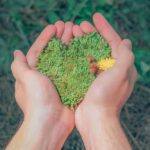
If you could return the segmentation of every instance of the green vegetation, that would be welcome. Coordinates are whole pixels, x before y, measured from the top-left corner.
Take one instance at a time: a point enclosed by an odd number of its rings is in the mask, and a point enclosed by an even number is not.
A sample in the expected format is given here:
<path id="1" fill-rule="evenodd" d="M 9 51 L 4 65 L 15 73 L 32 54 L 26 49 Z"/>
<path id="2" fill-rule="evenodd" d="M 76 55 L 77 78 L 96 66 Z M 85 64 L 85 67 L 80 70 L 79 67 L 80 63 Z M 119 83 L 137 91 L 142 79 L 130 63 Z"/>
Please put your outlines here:
<path id="1" fill-rule="evenodd" d="M 60 95 L 63 103 L 64 104 L 68 106 L 72 109 L 74 109 L 84 96 L 88 88 L 91 84 L 95 77 L 93 74 L 90 74 L 89 67 L 88 56 L 92 55 L 96 60 L 100 60 L 101 59 L 110 57 L 111 53 L 111 50 L 109 46 L 106 42 L 97 32 L 93 32 L 93 33 L 88 34 L 81 37 L 72 39 L 69 45 L 69 46 L 64 45 L 62 42 L 55 38 L 52 39 L 48 44 L 39 57 L 39 60 L 37 65 L 37 69 L 44 74 L 50 78 L 54 83 L 55 84 Z"/>

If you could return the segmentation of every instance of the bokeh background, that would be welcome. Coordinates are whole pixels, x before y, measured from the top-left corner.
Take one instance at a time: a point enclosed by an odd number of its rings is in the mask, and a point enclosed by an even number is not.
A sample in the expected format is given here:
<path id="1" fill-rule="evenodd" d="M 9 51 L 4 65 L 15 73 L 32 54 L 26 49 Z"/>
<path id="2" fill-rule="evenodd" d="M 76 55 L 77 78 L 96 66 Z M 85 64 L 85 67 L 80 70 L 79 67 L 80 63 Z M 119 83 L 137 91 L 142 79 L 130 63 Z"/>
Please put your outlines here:
<path id="1" fill-rule="evenodd" d="M 46 25 L 54 23 L 60 19 L 64 21 L 72 20 L 77 24 L 79 24 L 84 20 L 89 20 L 92 24 L 92 14 L 95 12 L 101 12 L 121 36 L 123 38 L 128 38 L 132 40 L 135 57 L 135 63 L 138 71 L 139 77 L 132 94 L 124 108 L 121 114 L 121 123 L 127 134 L 134 150 L 150 150 L 150 41 L 150 0 L 74 0 L 23 0 L 0 0 L 0 150 L 4 148 L 20 125 L 22 120 L 23 116 L 15 101 L 14 94 L 14 79 L 9 68 L 13 58 L 12 56 L 14 49 L 20 49 L 25 53 L 26 53 L 34 40 Z M 63 148 L 65 150 L 80 150 L 85 149 L 77 131 L 75 129 L 66 142 Z"/>

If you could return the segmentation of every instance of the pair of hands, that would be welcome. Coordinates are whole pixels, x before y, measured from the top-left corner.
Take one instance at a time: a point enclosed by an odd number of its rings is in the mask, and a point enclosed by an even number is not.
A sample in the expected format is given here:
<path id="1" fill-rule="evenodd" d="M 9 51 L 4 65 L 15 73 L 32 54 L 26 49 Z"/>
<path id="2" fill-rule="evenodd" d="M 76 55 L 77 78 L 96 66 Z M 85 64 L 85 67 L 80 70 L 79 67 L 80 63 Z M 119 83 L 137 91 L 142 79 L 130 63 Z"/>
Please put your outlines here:
<path id="1" fill-rule="evenodd" d="M 44 126 L 45 133 L 49 134 L 54 135 L 57 129 L 60 136 L 58 139 L 63 137 L 61 146 L 65 140 L 74 127 L 76 126 L 84 140 L 90 131 L 92 132 L 92 128 L 94 128 L 100 118 L 112 118 L 119 119 L 119 114 L 122 107 L 128 98 L 132 91 L 135 82 L 137 77 L 137 73 L 134 64 L 134 55 L 133 57 L 131 42 L 126 39 L 122 40 L 118 34 L 114 30 L 102 15 L 96 12 L 93 17 L 95 27 L 88 22 L 84 20 L 80 25 L 75 25 L 71 22 L 67 22 L 65 23 L 61 21 L 56 22 L 55 25 L 48 25 L 42 32 L 31 47 L 25 57 L 21 51 L 14 51 L 14 61 L 12 64 L 12 71 L 17 83 L 15 85 L 16 90 L 15 94 L 17 103 L 18 103 L 24 114 L 24 123 L 32 122 L 33 124 L 37 123 L 40 129 Z M 52 82 L 46 77 L 40 73 L 35 68 L 38 56 L 51 38 L 55 36 L 59 39 L 61 39 L 64 43 L 69 44 L 70 40 L 74 37 L 78 37 L 91 32 L 97 30 L 106 40 L 110 45 L 112 49 L 112 57 L 116 59 L 115 65 L 110 69 L 100 74 L 92 84 L 86 94 L 82 103 L 80 104 L 74 113 L 62 104 L 59 96 Z"/>

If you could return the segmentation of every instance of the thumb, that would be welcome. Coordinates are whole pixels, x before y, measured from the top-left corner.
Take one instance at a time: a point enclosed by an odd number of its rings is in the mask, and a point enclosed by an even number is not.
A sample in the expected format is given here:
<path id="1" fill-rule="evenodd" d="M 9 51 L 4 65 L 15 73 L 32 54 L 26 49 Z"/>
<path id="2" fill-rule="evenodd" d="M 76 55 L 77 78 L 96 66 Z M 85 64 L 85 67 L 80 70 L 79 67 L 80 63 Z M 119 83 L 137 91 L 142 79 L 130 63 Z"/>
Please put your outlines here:
<path id="1" fill-rule="evenodd" d="M 14 53 L 14 60 L 11 66 L 11 69 L 13 74 L 16 79 L 17 81 L 17 79 L 20 80 L 22 79 L 22 75 L 23 75 L 25 71 L 29 70 L 29 66 L 28 66 L 26 58 L 23 53 L 19 50 L 15 50 Z"/>

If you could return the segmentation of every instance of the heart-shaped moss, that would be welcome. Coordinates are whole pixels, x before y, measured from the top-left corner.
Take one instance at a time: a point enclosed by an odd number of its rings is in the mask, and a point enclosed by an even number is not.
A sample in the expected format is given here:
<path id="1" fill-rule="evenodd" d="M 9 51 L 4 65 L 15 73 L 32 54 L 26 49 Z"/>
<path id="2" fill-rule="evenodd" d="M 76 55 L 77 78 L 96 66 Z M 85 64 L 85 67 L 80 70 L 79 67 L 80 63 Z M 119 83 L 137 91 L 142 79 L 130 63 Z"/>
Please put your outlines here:
<path id="1" fill-rule="evenodd" d="M 88 58 L 88 56 L 93 56 L 95 60 L 100 60 L 104 58 L 109 58 L 111 55 L 111 49 L 108 44 L 97 32 L 92 32 L 94 33 L 87 34 L 81 37 L 72 39 L 69 45 L 69 46 L 64 45 L 61 41 L 55 38 L 52 39 L 44 49 L 40 55 L 38 60 L 37 67 L 38 70 L 52 80 L 56 87 L 61 98 L 63 104 L 68 106 L 73 109 L 77 106 L 77 105 L 83 98 L 88 89 L 95 77 L 94 75 L 90 73 Z"/>

